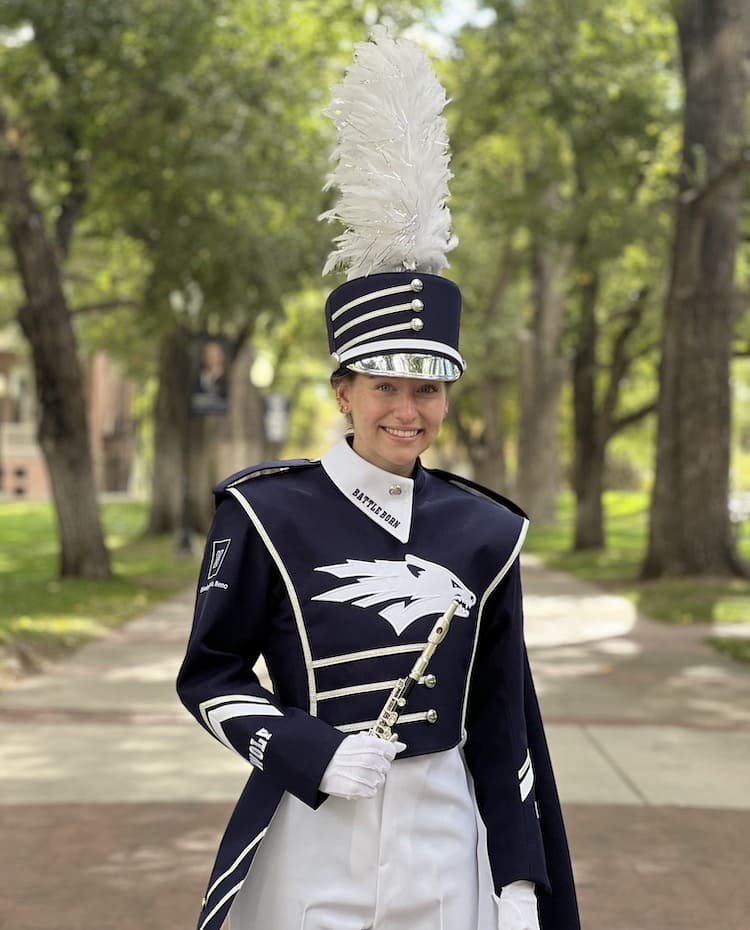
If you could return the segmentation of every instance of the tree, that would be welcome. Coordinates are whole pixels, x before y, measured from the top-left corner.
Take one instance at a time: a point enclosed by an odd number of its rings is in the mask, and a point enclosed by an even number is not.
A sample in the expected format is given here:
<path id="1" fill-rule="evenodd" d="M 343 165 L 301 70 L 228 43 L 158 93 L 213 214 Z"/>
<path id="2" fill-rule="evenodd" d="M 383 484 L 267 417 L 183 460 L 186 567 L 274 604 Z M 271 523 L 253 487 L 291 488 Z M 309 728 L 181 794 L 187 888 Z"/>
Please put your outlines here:
<path id="1" fill-rule="evenodd" d="M 282 295 L 293 289 L 299 272 L 322 264 L 324 234 L 314 219 L 320 210 L 327 146 L 318 115 L 334 55 L 350 58 L 352 37 L 365 38 L 360 19 L 342 2 L 214 0 L 188 0 L 178 5 L 129 0 L 114 5 L 104 0 L 9 0 L 0 11 L 5 43 L 0 46 L 0 109 L 3 113 L 2 196 L 18 271 L 34 294 L 21 318 L 26 336 L 36 344 L 54 338 L 55 350 L 33 354 L 39 389 L 42 445 L 48 460 L 61 530 L 63 572 L 107 573 L 104 569 L 79 568 L 71 533 L 81 531 L 87 544 L 99 536 L 78 367 L 78 338 L 81 332 L 89 345 L 104 339 L 142 378 L 151 371 L 166 374 L 157 412 L 172 411 L 158 422 L 154 508 L 171 502 L 188 423 L 173 412 L 185 407 L 184 363 L 172 378 L 157 362 L 184 357 L 191 328 L 229 329 L 240 357 L 255 315 L 264 307 L 281 312 Z M 227 423 L 191 423 L 196 474 Z M 195 284 L 203 296 L 203 311 L 189 326 L 174 313 L 169 296 Z M 152 524 L 164 528 L 178 519 L 179 495 L 165 522 L 156 514 Z"/>
<path id="2" fill-rule="evenodd" d="M 750 12 L 740 0 L 681 0 L 676 7 L 685 95 L 683 147 L 676 211 L 671 280 L 664 313 L 655 480 L 651 500 L 649 542 L 643 569 L 645 578 L 672 575 L 730 575 L 744 572 L 733 543 L 728 511 L 730 444 L 730 396 L 729 371 L 734 323 L 734 277 L 744 170 L 750 165 L 744 123 L 747 100 L 747 58 L 750 45 Z"/>
<path id="3" fill-rule="evenodd" d="M 573 484 L 576 495 L 576 549 L 604 544 L 602 500 L 607 444 L 617 432 L 654 409 L 652 402 L 632 406 L 622 392 L 645 351 L 655 357 L 653 338 L 643 338 L 661 285 L 660 253 L 665 244 L 664 165 L 669 153 L 674 114 L 670 109 L 670 31 L 652 6 L 636 0 L 615 4 L 597 0 L 562 5 L 550 0 L 493 0 L 496 22 L 485 30 L 466 30 L 461 39 L 452 92 L 460 111 L 452 138 L 459 151 L 459 223 L 467 208 L 500 253 L 511 240 L 519 250 L 513 291 L 526 299 L 504 341 L 521 337 L 521 405 L 517 486 L 523 493 L 522 505 L 548 518 L 554 493 L 562 375 L 569 369 L 573 383 Z M 474 152 L 494 152 L 493 175 L 484 161 L 476 169 Z M 461 249 L 455 262 L 463 271 Z M 473 198 L 461 189 L 473 187 Z M 484 91 L 476 102 L 476 86 Z"/>
<path id="4" fill-rule="evenodd" d="M 329 96 L 328 86 L 350 60 L 352 42 L 365 37 L 357 14 L 339 3 L 235 3 L 232 19 L 214 33 L 189 77 L 182 136 L 153 150 L 154 165 L 125 163 L 138 176 L 127 185 L 152 193 L 143 206 L 122 204 L 132 235 L 141 236 L 152 267 L 148 289 L 150 307 L 159 307 L 161 354 L 150 530 L 171 530 L 182 520 L 203 531 L 211 515 L 211 483 L 248 462 L 263 459 L 266 446 L 262 425 L 262 397 L 248 378 L 258 321 L 282 323 L 289 298 L 321 270 L 332 232 L 315 220 L 326 204 L 321 192 L 331 142 L 329 125 L 319 112 Z M 230 408 L 228 417 L 189 418 L 186 405 L 190 337 L 200 330 L 222 333 L 232 342 Z M 170 310 L 172 296 L 188 285 L 201 293 L 201 306 L 190 320 Z M 184 493 L 174 475 L 182 475 L 187 457 L 190 463 L 189 512 L 183 515 Z"/>
<path id="5" fill-rule="evenodd" d="M 562 348 L 566 303 L 566 282 L 570 264 L 570 248 L 544 235 L 544 221 L 532 225 L 529 261 L 532 315 L 530 324 L 522 330 L 520 344 L 520 408 L 518 438 L 518 472 L 516 493 L 519 501 L 537 524 L 553 524 L 556 514 L 556 501 L 560 483 L 560 438 L 559 417 L 561 393 L 569 367 Z M 558 185 L 552 184 L 540 195 L 539 212 L 550 216 L 561 211 Z"/>
<path id="6" fill-rule="evenodd" d="M 34 145 L 25 125 L 11 119 L 4 99 L 0 97 L 0 198 L 8 239 L 26 297 L 17 314 L 21 330 L 30 344 L 39 406 L 38 438 L 49 472 L 60 538 L 60 575 L 99 579 L 109 577 L 111 572 L 98 513 L 83 390 L 76 340 L 62 278 L 62 266 L 70 250 L 72 234 L 86 200 L 85 167 L 75 159 L 80 140 L 75 120 L 68 123 L 61 168 L 65 177 L 65 191 L 60 200 L 53 233 L 32 190 L 33 180 L 29 177 L 27 149 Z M 37 38 L 49 68 L 49 77 L 65 87 L 69 74 L 47 42 L 47 37 L 42 29 Z"/>

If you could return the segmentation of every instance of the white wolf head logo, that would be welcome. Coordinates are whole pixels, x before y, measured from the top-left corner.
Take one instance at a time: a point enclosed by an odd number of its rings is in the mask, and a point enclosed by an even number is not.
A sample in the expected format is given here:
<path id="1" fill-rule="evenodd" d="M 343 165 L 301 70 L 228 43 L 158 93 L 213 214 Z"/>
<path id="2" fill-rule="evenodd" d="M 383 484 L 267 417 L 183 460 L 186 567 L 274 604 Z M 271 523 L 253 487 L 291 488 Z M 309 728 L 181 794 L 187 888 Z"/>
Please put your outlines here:
<path id="1" fill-rule="evenodd" d="M 476 597 L 457 576 L 441 565 L 407 554 L 404 561 L 375 560 L 371 561 L 348 560 L 344 563 L 318 567 L 315 571 L 327 572 L 341 578 L 356 578 L 354 583 L 340 586 L 317 595 L 311 599 L 339 603 L 350 602 L 355 606 L 364 608 L 382 604 L 386 605 L 378 613 L 390 623 L 399 636 L 416 619 L 433 614 L 438 615 L 445 611 L 453 599 L 458 600 L 457 616 L 468 617 L 469 609 L 476 603 Z"/>

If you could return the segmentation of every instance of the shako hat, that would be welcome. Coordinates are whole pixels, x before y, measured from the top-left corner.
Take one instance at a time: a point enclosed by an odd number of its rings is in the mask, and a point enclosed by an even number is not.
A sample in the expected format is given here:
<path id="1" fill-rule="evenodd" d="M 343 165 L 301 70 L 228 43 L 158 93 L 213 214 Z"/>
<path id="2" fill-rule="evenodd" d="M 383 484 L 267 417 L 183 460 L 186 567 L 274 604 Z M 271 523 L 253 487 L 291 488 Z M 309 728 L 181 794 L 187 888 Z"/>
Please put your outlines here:
<path id="1" fill-rule="evenodd" d="M 445 255 L 458 243 L 450 228 L 450 213 L 447 206 L 449 171 L 448 139 L 442 114 L 447 98 L 423 49 L 405 39 L 394 40 L 383 26 L 374 28 L 370 42 L 356 44 L 354 60 L 340 85 L 333 88 L 333 103 L 323 112 L 334 121 L 338 138 L 332 157 L 336 164 L 325 187 L 339 190 L 335 204 L 320 218 L 339 221 L 344 227 L 324 267 L 323 275 L 345 267 L 348 280 L 329 295 L 325 310 L 330 352 L 337 365 L 357 372 L 455 382 L 467 367 L 458 349 L 461 296 L 458 286 L 438 273 L 448 265 Z"/>

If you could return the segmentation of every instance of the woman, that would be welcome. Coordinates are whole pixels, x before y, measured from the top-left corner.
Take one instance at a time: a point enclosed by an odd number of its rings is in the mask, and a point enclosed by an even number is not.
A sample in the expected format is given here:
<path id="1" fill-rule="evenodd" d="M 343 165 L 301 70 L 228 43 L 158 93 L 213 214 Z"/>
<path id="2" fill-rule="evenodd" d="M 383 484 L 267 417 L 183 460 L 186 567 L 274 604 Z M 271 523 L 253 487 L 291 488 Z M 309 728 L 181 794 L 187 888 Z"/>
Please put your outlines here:
<path id="1" fill-rule="evenodd" d="M 422 467 L 420 456 L 433 444 L 448 409 L 448 387 L 466 368 L 458 347 L 461 300 L 457 286 L 434 272 L 368 269 L 335 289 L 325 305 L 329 344 L 338 367 L 332 378 L 339 407 L 350 419 L 351 433 L 319 459 L 268 463 L 240 472 L 217 487 L 217 510 L 201 569 L 193 629 L 177 684 L 182 701 L 211 734 L 250 762 L 250 776 L 222 840 L 199 920 L 199 930 L 218 930 L 228 913 L 230 930 L 578 930 L 579 924 L 564 829 L 523 641 L 519 555 L 528 521 L 514 504 L 460 477 Z M 455 619 L 397 720 L 398 740 L 386 741 L 369 734 L 395 682 L 410 671 L 438 617 L 455 601 Z M 265 690 L 252 669 L 262 654 L 274 688 Z M 396 261 L 398 269 L 431 266 L 410 253 Z M 403 51 L 381 35 L 376 44 L 397 57 Z"/>
<path id="2" fill-rule="evenodd" d="M 328 320 L 343 307 L 356 323 L 343 333 L 361 332 L 355 355 L 333 378 L 340 408 L 352 421 L 353 432 L 318 461 L 266 464 L 232 477 L 217 488 L 218 508 L 206 549 L 193 631 L 178 685 L 184 703 L 213 735 L 248 758 L 254 769 L 225 836 L 200 924 L 215 927 L 239 890 L 230 917 L 231 930 L 338 930 L 367 928 L 535 930 L 538 889 L 543 930 L 578 926 L 560 814 L 524 650 L 518 555 L 528 522 L 513 504 L 460 478 L 423 468 L 418 458 L 434 441 L 448 408 L 448 385 L 464 366 L 449 336 L 456 333 L 461 301 L 456 286 L 437 276 L 399 273 L 369 276 L 343 285 L 328 299 Z M 408 672 L 435 620 L 457 598 L 456 618 L 430 664 L 430 676 L 415 690 L 398 724 L 399 742 L 389 743 L 367 735 L 396 679 Z M 397 289 L 420 286 L 422 330 L 410 328 L 414 309 L 392 311 L 399 351 L 371 356 L 372 313 L 404 302 Z M 274 694 L 263 689 L 251 669 L 262 653 L 274 685 Z"/>

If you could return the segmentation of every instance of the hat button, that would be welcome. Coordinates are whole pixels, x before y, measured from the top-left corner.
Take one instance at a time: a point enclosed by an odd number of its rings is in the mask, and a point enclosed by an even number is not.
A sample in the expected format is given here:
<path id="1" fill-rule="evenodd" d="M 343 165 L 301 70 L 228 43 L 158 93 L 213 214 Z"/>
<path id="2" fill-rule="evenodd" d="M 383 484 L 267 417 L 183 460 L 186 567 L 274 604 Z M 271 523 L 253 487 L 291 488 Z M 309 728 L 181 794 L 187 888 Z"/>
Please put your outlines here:
<path id="1" fill-rule="evenodd" d="M 401 486 L 397 484 L 394 484 L 389 487 L 388 492 L 392 496 L 397 496 L 401 494 L 402 490 Z"/>

